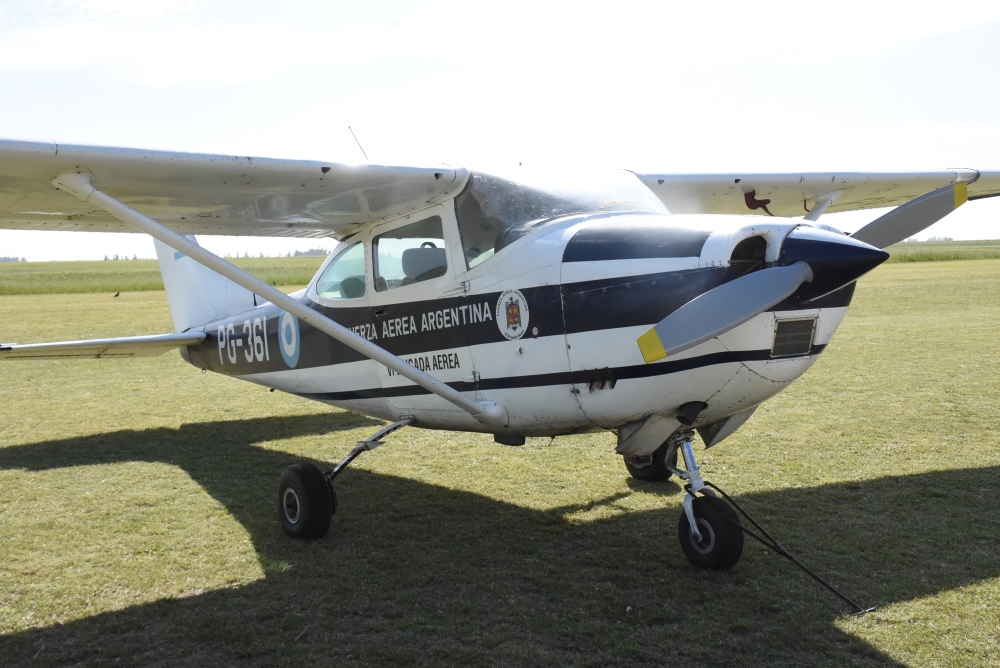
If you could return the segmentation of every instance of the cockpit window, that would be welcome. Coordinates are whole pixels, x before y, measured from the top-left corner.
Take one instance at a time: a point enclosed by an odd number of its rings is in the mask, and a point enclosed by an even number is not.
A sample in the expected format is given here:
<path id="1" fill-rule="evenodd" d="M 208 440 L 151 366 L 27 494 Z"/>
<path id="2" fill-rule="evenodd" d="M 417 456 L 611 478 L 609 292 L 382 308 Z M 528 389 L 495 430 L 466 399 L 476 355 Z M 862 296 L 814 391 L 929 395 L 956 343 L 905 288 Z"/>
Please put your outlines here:
<path id="1" fill-rule="evenodd" d="M 468 185 L 456 199 L 456 210 L 463 247 L 469 268 L 474 267 L 517 239 L 553 219 L 571 214 L 617 212 L 666 213 L 664 205 L 631 172 L 613 172 L 561 178 L 558 182 L 520 176 L 510 179 L 484 173 L 472 173 Z"/>
<path id="2" fill-rule="evenodd" d="M 375 280 L 376 290 L 380 292 L 424 281 L 444 275 L 447 269 L 447 261 L 443 231 L 442 220 L 438 215 L 398 228 L 375 237 L 373 243 L 373 251 L 375 263 Z"/>
<path id="3" fill-rule="evenodd" d="M 357 242 L 338 254 L 326 267 L 316 283 L 316 291 L 319 297 L 333 300 L 358 298 L 364 296 L 366 291 L 365 280 L 365 260 L 363 243 Z"/>

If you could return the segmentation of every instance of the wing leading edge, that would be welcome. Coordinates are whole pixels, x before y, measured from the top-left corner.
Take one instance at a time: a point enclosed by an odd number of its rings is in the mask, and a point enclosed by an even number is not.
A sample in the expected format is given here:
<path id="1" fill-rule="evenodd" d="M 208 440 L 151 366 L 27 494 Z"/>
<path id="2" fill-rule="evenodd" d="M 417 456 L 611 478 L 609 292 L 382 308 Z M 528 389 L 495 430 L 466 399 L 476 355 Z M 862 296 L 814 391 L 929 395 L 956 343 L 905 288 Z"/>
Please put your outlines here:
<path id="1" fill-rule="evenodd" d="M 418 210 L 456 195 L 468 180 L 468 170 L 443 166 L 409 167 L 275 159 L 0 140 L 0 229 L 135 232 L 133 228 L 90 203 L 84 202 L 57 189 L 51 182 L 57 176 L 70 173 L 91 173 L 95 187 L 182 234 L 236 235 L 343 238 L 365 226 Z M 814 217 L 825 211 L 834 212 L 898 206 L 921 195 L 955 183 L 968 183 L 969 200 L 1000 195 L 1000 172 L 963 169 L 920 172 L 827 172 L 768 174 L 635 174 L 674 213 L 711 213 Z"/>
<path id="2" fill-rule="evenodd" d="M 898 206 L 924 194 L 955 183 L 967 182 L 969 200 L 1000 195 L 1000 172 L 965 169 L 950 169 L 927 172 L 871 173 L 845 173 L 819 172 L 815 173 L 682 175 L 678 174 L 637 174 L 638 178 L 674 213 L 751 214 L 793 217 L 806 216 L 818 208 L 827 213 Z"/>
<path id="3" fill-rule="evenodd" d="M 404 214 L 453 195 L 464 185 L 468 173 L 445 166 L 417 167 L 344 164 L 100 147 L 70 146 L 48 143 L 0 140 L 0 229 L 133 232 L 137 230 L 90 204 L 69 196 L 52 185 L 52 179 L 63 173 L 90 172 L 97 187 L 182 234 L 199 234 L 343 238 L 367 224 Z"/>

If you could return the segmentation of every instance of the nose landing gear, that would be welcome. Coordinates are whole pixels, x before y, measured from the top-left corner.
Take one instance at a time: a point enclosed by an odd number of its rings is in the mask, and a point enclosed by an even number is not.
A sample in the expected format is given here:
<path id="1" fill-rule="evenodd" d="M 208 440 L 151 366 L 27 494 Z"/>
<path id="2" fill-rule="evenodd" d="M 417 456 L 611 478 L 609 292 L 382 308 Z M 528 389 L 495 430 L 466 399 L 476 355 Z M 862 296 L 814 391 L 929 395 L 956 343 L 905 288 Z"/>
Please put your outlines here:
<path id="1" fill-rule="evenodd" d="M 668 450 L 679 450 L 684 460 L 686 471 L 671 469 L 682 479 L 688 481 L 683 506 L 683 512 L 679 520 L 678 535 L 683 553 L 694 566 L 715 570 L 727 570 L 736 565 L 742 556 L 744 544 L 744 530 L 739 516 L 728 503 L 717 497 L 714 491 L 704 483 L 692 447 L 693 431 L 680 431 L 667 441 Z"/>
<path id="2" fill-rule="evenodd" d="M 723 491 L 716 486 L 703 480 L 695 458 L 691 442 L 693 434 L 690 430 L 675 433 L 667 442 L 668 454 L 679 450 L 685 462 L 686 472 L 671 467 L 671 472 L 688 482 L 678 529 L 678 535 L 684 554 L 694 566 L 716 570 L 729 570 L 741 559 L 745 533 L 778 554 L 786 558 L 832 593 L 854 609 L 854 614 L 862 615 L 875 609 L 860 606 L 798 560 L 779 543 L 743 509 Z M 744 528 L 741 518 L 741 513 L 759 533 Z"/>

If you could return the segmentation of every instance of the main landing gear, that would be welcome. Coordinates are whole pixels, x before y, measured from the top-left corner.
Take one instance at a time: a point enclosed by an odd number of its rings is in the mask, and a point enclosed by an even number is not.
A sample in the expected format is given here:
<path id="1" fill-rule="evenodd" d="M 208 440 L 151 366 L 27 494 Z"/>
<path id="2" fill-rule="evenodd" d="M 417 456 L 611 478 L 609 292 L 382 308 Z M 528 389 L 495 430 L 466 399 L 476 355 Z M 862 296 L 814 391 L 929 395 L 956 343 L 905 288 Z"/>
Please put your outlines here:
<path id="1" fill-rule="evenodd" d="M 674 474 L 687 482 L 683 508 L 678 527 L 678 535 L 682 550 L 690 562 L 698 567 L 715 570 L 729 570 L 741 559 L 744 545 L 744 533 L 739 515 L 703 481 L 692 448 L 693 431 L 682 431 L 673 435 L 651 455 L 643 458 L 625 456 L 625 466 L 634 477 L 643 480 L 665 480 Z M 686 470 L 682 471 L 676 467 L 679 452 L 683 457 Z"/>
<path id="2" fill-rule="evenodd" d="M 337 498 L 332 481 L 356 458 L 363 452 L 370 451 L 383 444 L 382 438 L 395 431 L 412 423 L 413 419 L 406 419 L 387 426 L 366 440 L 358 442 L 354 449 L 335 467 L 325 473 L 311 463 L 297 463 L 285 470 L 279 479 L 278 494 L 278 518 L 284 532 L 290 537 L 304 539 L 321 539 L 328 531 L 337 506 Z"/>
<path id="3" fill-rule="evenodd" d="M 678 452 L 676 445 L 671 449 L 669 439 L 650 455 L 623 455 L 624 463 L 630 475 L 637 479 L 645 481 L 667 481 L 676 469 Z"/>

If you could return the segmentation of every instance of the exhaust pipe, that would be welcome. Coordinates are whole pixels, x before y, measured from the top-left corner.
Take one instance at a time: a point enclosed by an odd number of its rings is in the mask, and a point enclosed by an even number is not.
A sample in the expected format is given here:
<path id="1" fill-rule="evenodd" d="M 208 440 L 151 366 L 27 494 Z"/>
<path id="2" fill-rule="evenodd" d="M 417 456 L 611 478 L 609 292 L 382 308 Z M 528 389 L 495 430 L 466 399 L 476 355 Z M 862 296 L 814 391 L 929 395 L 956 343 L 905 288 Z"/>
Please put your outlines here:
<path id="1" fill-rule="evenodd" d="M 693 401 L 683 404 L 678 410 L 677 415 L 677 419 L 683 426 L 688 427 L 692 426 L 700 413 L 707 407 L 707 403 L 702 401 Z"/>

